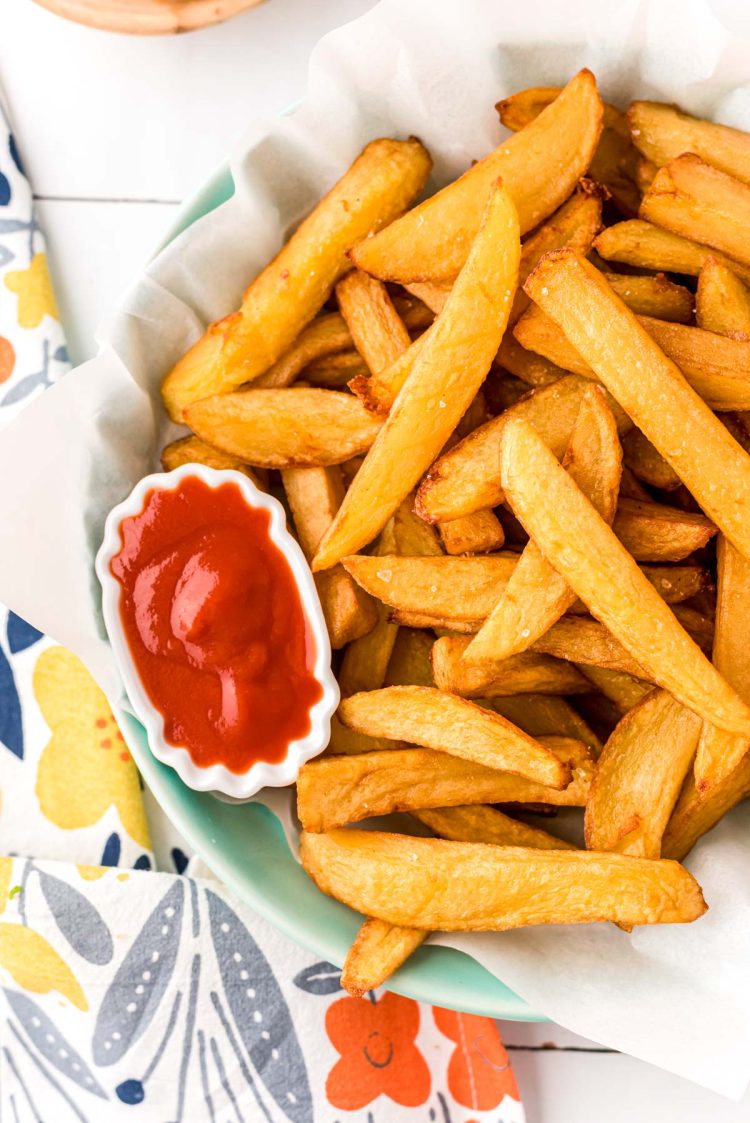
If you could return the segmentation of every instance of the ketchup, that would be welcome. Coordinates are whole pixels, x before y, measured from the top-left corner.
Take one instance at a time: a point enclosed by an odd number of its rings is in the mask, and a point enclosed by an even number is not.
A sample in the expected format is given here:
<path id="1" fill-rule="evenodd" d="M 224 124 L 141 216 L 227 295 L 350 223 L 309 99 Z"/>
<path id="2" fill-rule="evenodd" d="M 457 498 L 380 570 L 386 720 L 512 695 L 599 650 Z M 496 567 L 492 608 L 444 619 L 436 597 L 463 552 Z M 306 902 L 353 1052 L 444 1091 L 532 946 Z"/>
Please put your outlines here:
<path id="1" fill-rule="evenodd" d="M 231 482 L 214 489 L 196 477 L 185 477 L 174 490 L 149 490 L 140 514 L 123 519 L 120 529 L 122 546 L 111 562 L 111 571 L 122 587 L 120 614 L 127 643 L 145 692 L 164 719 L 164 739 L 187 749 L 197 766 L 224 765 L 228 770 L 241 774 L 255 761 L 280 762 L 291 742 L 310 733 L 310 709 L 322 696 L 322 687 L 314 676 L 315 644 L 292 572 L 284 555 L 269 536 L 270 512 L 249 506 L 239 486 Z"/>

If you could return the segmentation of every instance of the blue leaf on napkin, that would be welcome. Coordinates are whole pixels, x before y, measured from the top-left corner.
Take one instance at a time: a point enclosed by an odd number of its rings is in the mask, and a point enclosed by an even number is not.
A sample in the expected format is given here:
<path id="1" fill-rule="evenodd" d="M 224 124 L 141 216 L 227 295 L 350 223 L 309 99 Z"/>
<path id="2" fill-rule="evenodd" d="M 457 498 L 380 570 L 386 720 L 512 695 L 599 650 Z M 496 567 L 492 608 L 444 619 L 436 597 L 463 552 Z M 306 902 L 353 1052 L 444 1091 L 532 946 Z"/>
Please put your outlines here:
<path id="1" fill-rule="evenodd" d="M 0 233 L 13 233 L 23 231 L 31 230 L 33 223 L 18 219 L 0 219 Z"/>
<path id="2" fill-rule="evenodd" d="M 11 132 L 8 139 L 9 151 L 15 165 L 21 175 L 25 175 L 24 167 L 19 154 L 16 141 L 14 136 Z"/>
<path id="3" fill-rule="evenodd" d="M 108 1099 L 107 1094 L 96 1080 L 83 1058 L 66 1040 L 45 1012 L 25 994 L 6 989 L 4 993 L 9 1004 L 16 1015 L 31 1041 L 41 1055 L 60 1072 L 82 1088 L 103 1099 Z"/>
<path id="4" fill-rule="evenodd" d="M 268 961 L 244 925 L 230 907 L 211 890 L 206 890 L 212 939 L 227 1002 L 240 1037 L 248 1053 L 254 1069 L 277 1104 L 293 1123 L 312 1123 L 312 1100 L 304 1058 L 297 1039 L 288 1007 Z"/>
<path id="5" fill-rule="evenodd" d="M 135 862 L 133 868 L 137 870 L 151 870 L 151 861 L 148 855 L 142 853 Z"/>
<path id="6" fill-rule="evenodd" d="M 19 758 L 23 760 L 24 750 L 23 728 L 20 702 L 12 670 L 4 652 L 0 648 L 0 742 Z"/>
<path id="7" fill-rule="evenodd" d="M 104 965 L 112 959 L 114 947 L 110 931 L 96 908 L 87 898 L 71 885 L 47 873 L 39 871 L 40 886 L 45 899 L 60 931 L 74 951 L 93 964 Z"/>
<path id="8" fill-rule="evenodd" d="M 318 995 L 330 995 L 343 989 L 341 983 L 341 970 L 328 962 L 322 961 L 308 966 L 298 973 L 293 979 L 294 984 L 301 990 L 308 993 Z"/>
<path id="9" fill-rule="evenodd" d="M 12 261 L 13 261 L 16 255 L 12 252 L 10 248 L 0 244 L 0 267 L 3 267 Z"/>
<path id="10" fill-rule="evenodd" d="M 97 1065 L 111 1065 L 120 1060 L 148 1028 L 169 985 L 177 960 L 184 909 L 185 888 L 183 881 L 175 881 L 148 918 L 126 955 L 106 992 L 97 1016 L 93 1040 L 93 1057 Z"/>
<path id="11" fill-rule="evenodd" d="M 8 614 L 6 631 L 10 652 L 14 654 L 26 650 L 44 636 L 44 634 L 10 610 Z"/>
<path id="12" fill-rule="evenodd" d="M 11 199 L 12 192 L 10 183 L 6 176 L 0 171 L 0 206 L 7 206 Z"/>
<path id="13" fill-rule="evenodd" d="M 55 361 L 68 364 L 70 360 L 69 354 L 66 346 L 64 344 L 57 347 L 52 356 Z"/>
<path id="14" fill-rule="evenodd" d="M 183 874 L 188 864 L 189 859 L 180 848 L 175 847 L 171 849 L 170 853 L 175 870 L 179 874 Z"/>
<path id="15" fill-rule="evenodd" d="M 108 836 L 102 854 L 100 864 L 103 866 L 118 866 L 121 850 L 121 844 L 119 836 L 115 831 Z"/>
<path id="16" fill-rule="evenodd" d="M 27 375 L 12 387 L 0 402 L 0 405 L 6 406 L 17 403 L 26 397 L 38 386 L 47 386 L 49 383 L 48 375 L 46 369 Z"/>

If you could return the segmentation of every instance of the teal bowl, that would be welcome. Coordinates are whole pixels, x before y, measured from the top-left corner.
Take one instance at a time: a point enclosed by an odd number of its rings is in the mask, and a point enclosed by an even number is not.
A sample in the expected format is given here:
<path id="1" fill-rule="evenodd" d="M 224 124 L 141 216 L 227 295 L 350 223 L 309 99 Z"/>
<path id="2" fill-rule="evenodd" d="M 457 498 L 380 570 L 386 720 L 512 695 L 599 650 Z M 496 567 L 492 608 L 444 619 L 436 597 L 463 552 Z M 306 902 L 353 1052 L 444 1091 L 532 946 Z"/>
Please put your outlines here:
<path id="1" fill-rule="evenodd" d="M 166 814 L 188 843 L 232 892 L 285 934 L 329 962 L 341 966 L 362 920 L 358 913 L 322 894 L 307 876 L 291 852 L 277 816 L 259 804 L 229 804 L 185 786 L 173 769 L 159 762 L 151 752 L 145 730 L 129 713 L 118 713 L 121 728 L 144 779 Z M 428 944 L 419 949 L 389 981 L 389 989 L 427 1003 L 493 1017 L 522 1021 L 544 1021 L 518 996 L 468 955 L 456 950 Z M 235 190 L 228 166 L 223 167 L 181 208 L 160 249 L 198 219 L 229 199 Z"/>

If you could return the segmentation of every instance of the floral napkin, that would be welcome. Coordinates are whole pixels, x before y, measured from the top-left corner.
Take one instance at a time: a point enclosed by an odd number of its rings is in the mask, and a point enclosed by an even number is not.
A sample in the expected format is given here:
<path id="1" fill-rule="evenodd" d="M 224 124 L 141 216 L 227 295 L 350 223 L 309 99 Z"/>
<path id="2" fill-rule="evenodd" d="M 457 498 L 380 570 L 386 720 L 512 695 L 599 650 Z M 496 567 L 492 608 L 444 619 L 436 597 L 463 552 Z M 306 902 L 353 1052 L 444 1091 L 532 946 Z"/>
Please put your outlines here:
<path id="1" fill-rule="evenodd" d="M 0 606 L 0 855 L 0 1040 L 0 1123 L 230 1123 L 346 1123 L 523 1123 L 524 1111 L 497 1025 L 490 1019 L 430 1007 L 380 990 L 358 1000 L 343 994 L 338 968 L 309 956 L 231 896 L 188 849 L 142 788 L 140 778 L 104 695 L 75 656 Z M 30 189 L 0 101 L 0 425 L 9 422 L 26 402 L 64 374 L 69 363 Z"/>

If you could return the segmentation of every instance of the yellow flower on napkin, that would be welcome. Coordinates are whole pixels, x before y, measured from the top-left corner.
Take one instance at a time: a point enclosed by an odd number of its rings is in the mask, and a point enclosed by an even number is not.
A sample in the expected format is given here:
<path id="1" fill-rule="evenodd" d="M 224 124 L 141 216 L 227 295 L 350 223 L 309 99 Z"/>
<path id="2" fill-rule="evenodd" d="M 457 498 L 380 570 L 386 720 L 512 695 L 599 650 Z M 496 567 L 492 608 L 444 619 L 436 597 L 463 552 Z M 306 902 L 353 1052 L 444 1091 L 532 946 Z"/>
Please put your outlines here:
<path id="1" fill-rule="evenodd" d="M 21 988 L 32 993 L 45 994 L 54 990 L 61 994 L 82 1011 L 88 1011 L 88 1004 L 83 991 L 73 972 L 42 935 L 21 924 L 0 923 L 0 967 L 4 968 Z"/>
<path id="2" fill-rule="evenodd" d="M 60 828 L 71 829 L 89 826 L 98 821 L 112 803 L 117 808 L 123 827 L 138 844 L 150 849 L 150 840 L 137 771 L 103 693 L 77 657 L 62 647 L 56 646 L 44 651 L 36 663 L 33 679 L 34 693 L 43 715 L 53 734 L 40 758 L 37 773 L 36 794 L 43 814 Z"/>
<path id="3" fill-rule="evenodd" d="M 58 321 L 59 316 L 45 253 L 36 253 L 27 269 L 8 272 L 3 280 L 7 288 L 18 295 L 18 304 L 17 317 L 19 325 L 23 328 L 37 328 L 47 314 Z"/>

